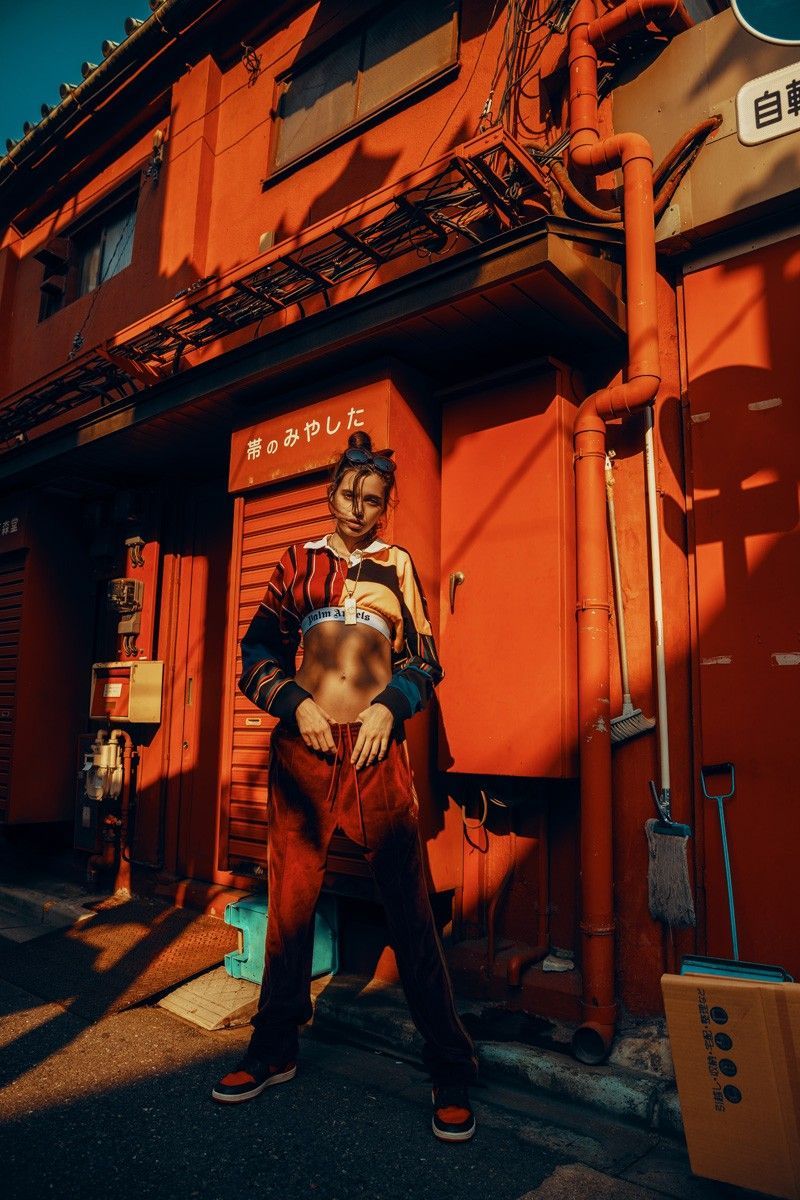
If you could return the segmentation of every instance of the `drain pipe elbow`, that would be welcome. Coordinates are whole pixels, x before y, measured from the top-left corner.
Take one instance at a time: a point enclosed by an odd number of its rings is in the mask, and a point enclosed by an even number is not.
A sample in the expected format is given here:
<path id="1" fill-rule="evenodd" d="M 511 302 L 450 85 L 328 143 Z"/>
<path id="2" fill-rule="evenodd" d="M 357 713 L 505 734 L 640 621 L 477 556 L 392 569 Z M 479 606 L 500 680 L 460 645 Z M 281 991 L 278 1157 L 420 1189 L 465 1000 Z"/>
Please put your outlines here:
<path id="1" fill-rule="evenodd" d="M 593 45 L 607 46 L 622 38 L 640 30 L 650 22 L 662 29 L 677 34 L 693 27 L 694 22 L 681 0 L 628 0 L 591 21 L 589 29 L 589 38 Z"/>
<path id="2" fill-rule="evenodd" d="M 571 145 L 570 158 L 579 166 L 597 173 L 622 167 L 623 171 L 636 161 L 644 161 L 648 172 L 648 177 L 652 179 L 653 163 L 653 151 L 647 138 L 637 133 L 625 133 L 614 135 L 592 144 L 583 143 Z"/>
<path id="3" fill-rule="evenodd" d="M 589 1021 L 581 1025 L 574 1033 L 571 1044 L 574 1057 L 579 1061 L 588 1065 L 597 1065 L 605 1061 L 610 1051 L 615 1035 L 615 1023 L 609 1024 L 593 1021 Z"/>
<path id="4" fill-rule="evenodd" d="M 598 411 L 598 399 L 602 394 L 611 389 L 602 389 L 589 395 L 581 404 L 576 415 L 573 430 L 573 438 L 581 434 L 594 433 L 605 436 L 606 428 L 605 421 Z"/>
<path id="5" fill-rule="evenodd" d="M 622 418 L 633 415 L 653 402 L 661 382 L 660 374 L 649 374 L 638 376 L 625 382 L 598 391 L 593 398 L 598 412 L 605 421 L 615 418 Z"/>
<path id="6" fill-rule="evenodd" d="M 605 436 L 607 421 L 616 418 L 622 418 L 633 415 L 653 402 L 660 386 L 661 378 L 659 373 L 640 375 L 623 383 L 616 384 L 600 389 L 589 396 L 578 409 L 574 426 L 574 436 L 590 433 L 595 433 Z"/>

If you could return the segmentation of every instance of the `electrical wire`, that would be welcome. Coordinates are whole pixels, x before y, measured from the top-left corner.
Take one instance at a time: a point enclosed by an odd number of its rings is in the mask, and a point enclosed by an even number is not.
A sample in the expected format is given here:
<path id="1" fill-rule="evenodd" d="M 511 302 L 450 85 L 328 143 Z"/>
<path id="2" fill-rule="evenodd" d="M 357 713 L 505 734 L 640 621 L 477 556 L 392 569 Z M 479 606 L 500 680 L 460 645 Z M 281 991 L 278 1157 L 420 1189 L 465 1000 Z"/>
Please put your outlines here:
<path id="1" fill-rule="evenodd" d="M 489 847 L 489 837 L 486 825 L 488 814 L 488 803 L 486 792 L 481 788 L 479 792 L 482 803 L 482 811 L 481 816 L 472 827 L 468 823 L 466 809 L 466 800 L 461 810 L 464 832 L 464 836 L 469 845 L 480 853 L 484 854 L 488 853 Z M 470 830 L 478 830 L 483 829 L 486 840 L 486 844 L 482 846 L 475 842 L 470 835 Z"/>
<path id="2" fill-rule="evenodd" d="M 253 47 L 241 41 L 242 52 L 242 64 L 248 73 L 247 87 L 251 87 L 255 85 L 260 75 L 262 67 L 261 57 Z"/>
<path id="3" fill-rule="evenodd" d="M 461 104 L 471 85 L 476 73 L 485 49 L 487 39 L 495 20 L 501 0 L 495 0 L 494 5 L 481 41 L 472 69 L 463 89 L 441 127 L 429 145 L 420 162 L 420 167 L 424 166 L 434 146 L 442 135 L 453 117 L 459 112 Z"/>
<path id="4" fill-rule="evenodd" d="M 716 115 L 705 120 L 683 135 L 671 149 L 653 173 L 654 211 L 656 222 L 661 217 L 685 174 L 690 169 L 701 150 L 707 137 L 719 127 L 721 117 Z M 550 168 L 551 176 L 567 199 L 580 210 L 583 217 L 587 216 L 592 220 L 605 223 L 621 221 L 623 214 L 620 206 L 605 210 L 598 207 L 582 194 L 571 180 L 565 167 L 560 162 L 553 162 Z"/>
<path id="5" fill-rule="evenodd" d="M 493 88 L 497 88 L 497 83 L 504 70 L 506 78 L 495 122 L 510 124 L 512 134 L 519 120 L 519 101 L 522 83 L 535 70 L 552 38 L 560 31 L 561 20 L 572 7 L 572 0 L 551 0 L 538 12 L 537 0 L 510 0 L 509 7 L 507 50 L 505 57 L 499 60 Z M 539 37 L 534 49 L 530 50 L 532 39 L 545 30 L 544 36 Z"/>

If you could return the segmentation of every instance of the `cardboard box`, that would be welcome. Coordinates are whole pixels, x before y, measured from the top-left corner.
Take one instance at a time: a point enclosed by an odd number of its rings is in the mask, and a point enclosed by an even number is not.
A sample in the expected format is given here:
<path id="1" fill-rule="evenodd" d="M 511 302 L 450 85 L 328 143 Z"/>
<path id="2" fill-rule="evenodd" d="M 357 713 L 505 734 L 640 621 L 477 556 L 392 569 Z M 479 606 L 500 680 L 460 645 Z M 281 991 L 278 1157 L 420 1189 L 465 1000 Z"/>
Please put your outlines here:
<path id="1" fill-rule="evenodd" d="M 800 1200 L 800 984 L 756 982 L 699 975 L 664 975 L 661 983 L 691 1168 L 695 1174 L 790 1200 Z"/>

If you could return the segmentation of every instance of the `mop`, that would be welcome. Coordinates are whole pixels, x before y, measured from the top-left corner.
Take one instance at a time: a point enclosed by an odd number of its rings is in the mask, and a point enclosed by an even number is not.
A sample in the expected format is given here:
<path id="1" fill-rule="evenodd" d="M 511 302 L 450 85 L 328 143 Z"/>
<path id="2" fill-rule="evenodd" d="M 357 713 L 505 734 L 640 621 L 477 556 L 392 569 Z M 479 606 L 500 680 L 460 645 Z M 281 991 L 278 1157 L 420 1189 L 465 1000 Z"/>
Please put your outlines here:
<path id="1" fill-rule="evenodd" d="M 623 707 L 621 715 L 611 718 L 610 735 L 612 743 L 620 743 L 650 731 L 655 725 L 655 719 L 645 717 L 640 709 L 633 705 L 629 687 L 627 649 L 615 513 L 613 472 L 611 461 L 612 453 L 605 456 L 605 474 L 609 524 L 609 540 L 614 588 L 623 697 Z"/>
<path id="2" fill-rule="evenodd" d="M 650 916 L 674 928 L 693 927 L 696 921 L 687 863 L 687 843 L 692 831 L 688 825 L 673 821 L 671 813 L 671 797 L 663 613 L 659 535 L 653 440 L 653 409 L 649 407 L 645 409 L 645 453 L 648 518 L 650 534 L 653 605 L 656 642 L 657 713 L 659 736 L 660 792 L 650 780 L 650 789 L 660 818 L 647 820 L 645 827 L 649 851 L 648 889 Z"/>

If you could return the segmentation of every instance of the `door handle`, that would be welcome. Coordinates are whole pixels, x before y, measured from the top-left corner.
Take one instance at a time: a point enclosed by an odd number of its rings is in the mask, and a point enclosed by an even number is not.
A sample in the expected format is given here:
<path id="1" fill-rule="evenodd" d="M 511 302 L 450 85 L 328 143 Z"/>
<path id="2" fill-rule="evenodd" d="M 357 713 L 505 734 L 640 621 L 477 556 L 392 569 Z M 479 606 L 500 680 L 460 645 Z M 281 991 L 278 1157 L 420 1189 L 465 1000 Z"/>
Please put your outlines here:
<path id="1" fill-rule="evenodd" d="M 455 600 L 455 595 L 457 587 L 464 582 L 465 578 L 464 573 L 459 571 L 451 573 L 449 583 L 449 591 L 450 611 L 454 614 Z"/>

